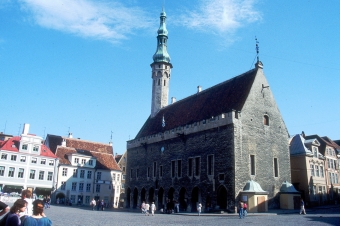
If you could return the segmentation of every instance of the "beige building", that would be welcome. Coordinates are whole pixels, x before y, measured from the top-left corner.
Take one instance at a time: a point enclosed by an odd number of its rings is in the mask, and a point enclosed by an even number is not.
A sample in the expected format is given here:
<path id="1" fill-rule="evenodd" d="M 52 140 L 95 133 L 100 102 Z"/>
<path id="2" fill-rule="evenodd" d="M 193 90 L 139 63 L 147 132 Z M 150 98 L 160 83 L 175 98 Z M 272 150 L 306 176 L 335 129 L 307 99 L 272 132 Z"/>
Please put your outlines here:
<path id="1" fill-rule="evenodd" d="M 123 155 L 119 155 L 118 159 L 116 156 L 116 160 L 119 166 L 122 171 L 121 187 L 120 202 L 120 206 L 122 207 L 124 206 L 125 188 L 126 170 L 127 158 L 127 154 L 126 151 Z"/>
<path id="2" fill-rule="evenodd" d="M 70 134 L 68 137 L 64 137 L 52 135 L 48 135 L 45 142 L 59 159 L 58 171 L 58 175 L 53 194 L 53 201 L 59 200 L 60 203 L 84 204 L 88 205 L 93 197 L 97 200 L 104 200 L 108 207 L 118 207 L 121 188 L 121 170 L 116 162 L 114 158 L 112 145 L 95 142 L 76 139 Z"/>

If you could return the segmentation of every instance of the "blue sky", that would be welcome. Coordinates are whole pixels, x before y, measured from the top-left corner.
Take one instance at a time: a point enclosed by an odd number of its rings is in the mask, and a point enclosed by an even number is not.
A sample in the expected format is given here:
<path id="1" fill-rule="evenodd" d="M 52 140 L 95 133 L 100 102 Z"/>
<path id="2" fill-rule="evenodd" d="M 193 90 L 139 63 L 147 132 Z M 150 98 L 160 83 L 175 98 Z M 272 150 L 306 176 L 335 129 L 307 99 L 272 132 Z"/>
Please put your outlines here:
<path id="1" fill-rule="evenodd" d="M 76 138 L 108 143 L 112 134 L 114 152 L 123 153 L 126 148 L 126 141 L 135 137 L 151 111 L 151 69 L 152 57 L 156 50 L 156 37 L 163 0 L 57 0 L 53 1 L 39 0 L 0 0 L 0 64 L 1 90 L 0 131 L 15 135 L 22 131 L 23 123 L 30 123 L 30 132 L 42 136 L 49 134 L 66 136 L 70 130 Z M 252 68 L 255 56 L 255 36 L 259 39 L 260 59 L 264 65 L 264 71 L 290 134 L 304 133 L 328 136 L 333 140 L 340 139 L 339 129 L 340 125 L 339 108 L 340 60 L 340 3 L 335 0 L 324 1 L 310 0 L 290 1 L 250 0 L 190 0 L 186 1 L 165 1 L 164 5 L 167 16 L 167 28 L 169 32 L 168 49 L 173 67 L 171 76 L 169 97 L 175 97 L 179 100 L 195 93 L 198 85 L 205 89 L 247 71 Z"/>

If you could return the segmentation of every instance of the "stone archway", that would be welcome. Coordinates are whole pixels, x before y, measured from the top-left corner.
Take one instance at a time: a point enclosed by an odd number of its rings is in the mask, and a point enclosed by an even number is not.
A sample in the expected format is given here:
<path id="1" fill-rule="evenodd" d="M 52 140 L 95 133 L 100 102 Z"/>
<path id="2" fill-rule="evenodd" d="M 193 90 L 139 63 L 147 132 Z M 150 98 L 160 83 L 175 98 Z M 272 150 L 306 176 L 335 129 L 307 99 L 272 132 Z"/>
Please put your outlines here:
<path id="1" fill-rule="evenodd" d="M 168 199 L 171 203 L 172 202 L 174 198 L 174 194 L 175 190 L 173 187 L 171 187 L 168 192 Z"/>
<path id="2" fill-rule="evenodd" d="M 125 200 L 126 202 L 126 208 L 130 208 L 132 206 L 130 204 L 131 190 L 130 188 L 127 188 Z"/>
<path id="3" fill-rule="evenodd" d="M 66 202 L 65 198 L 65 194 L 63 193 L 58 193 L 56 196 L 56 200 L 59 199 L 59 204 L 65 204 L 65 200 Z"/>
<path id="4" fill-rule="evenodd" d="M 149 204 L 150 204 L 155 201 L 154 198 L 154 189 L 152 186 L 149 190 L 149 195 L 148 200 Z"/>
<path id="5" fill-rule="evenodd" d="M 138 190 L 136 187 L 133 192 L 133 208 L 137 208 L 138 202 Z"/>
<path id="6" fill-rule="evenodd" d="M 217 205 L 218 205 L 220 209 L 227 209 L 227 191 L 225 187 L 225 186 L 222 185 L 218 187 L 217 192 Z"/>
<path id="7" fill-rule="evenodd" d="M 146 201 L 146 192 L 145 188 L 142 188 L 141 193 L 141 203 Z"/>
<path id="8" fill-rule="evenodd" d="M 191 212 L 197 212 L 197 204 L 199 201 L 199 189 L 198 187 L 194 187 L 192 191 L 191 198 Z"/>
<path id="9" fill-rule="evenodd" d="M 181 211 L 186 211 L 187 209 L 187 205 L 188 205 L 187 203 L 186 190 L 183 186 L 180 190 L 179 194 L 179 198 L 178 203 L 179 201 L 179 207 Z"/>

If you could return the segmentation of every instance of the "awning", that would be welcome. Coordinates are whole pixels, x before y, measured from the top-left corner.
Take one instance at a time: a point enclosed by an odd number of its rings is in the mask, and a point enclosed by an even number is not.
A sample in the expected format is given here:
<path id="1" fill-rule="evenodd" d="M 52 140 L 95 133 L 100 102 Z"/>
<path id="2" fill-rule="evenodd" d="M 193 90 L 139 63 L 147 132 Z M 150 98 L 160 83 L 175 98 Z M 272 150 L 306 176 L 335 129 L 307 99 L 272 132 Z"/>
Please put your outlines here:
<path id="1" fill-rule="evenodd" d="M 17 185 L 5 185 L 4 188 L 9 189 L 23 189 L 23 186 Z"/>
<path id="2" fill-rule="evenodd" d="M 52 191 L 52 188 L 36 187 L 35 190 L 44 191 Z"/>

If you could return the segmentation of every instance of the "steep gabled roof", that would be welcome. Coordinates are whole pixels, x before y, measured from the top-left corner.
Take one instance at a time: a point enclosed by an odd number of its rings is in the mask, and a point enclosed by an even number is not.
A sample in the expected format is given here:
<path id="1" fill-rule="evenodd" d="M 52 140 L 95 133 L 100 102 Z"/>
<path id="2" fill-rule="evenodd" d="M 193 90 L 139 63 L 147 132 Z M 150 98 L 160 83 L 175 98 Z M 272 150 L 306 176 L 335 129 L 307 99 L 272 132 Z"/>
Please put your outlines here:
<path id="1" fill-rule="evenodd" d="M 103 153 L 94 151 L 90 151 L 78 150 L 74 148 L 70 147 L 66 147 L 58 146 L 56 152 L 56 154 L 59 159 L 60 164 L 71 165 L 70 161 L 68 159 L 68 155 L 73 153 L 76 154 L 76 153 L 84 155 L 91 156 L 96 158 L 96 164 L 95 168 L 98 169 L 118 170 L 120 171 L 121 170 L 118 165 L 114 159 L 114 156 L 111 154 Z"/>
<path id="2" fill-rule="evenodd" d="M 308 149 L 305 145 L 306 144 L 304 137 L 299 134 L 295 135 L 290 140 L 289 150 L 290 148 L 290 155 L 294 156 L 295 155 L 313 155 L 312 151 Z M 309 141 L 306 143 L 311 143 L 313 141 Z"/>
<path id="3" fill-rule="evenodd" d="M 252 86 L 257 73 L 257 69 L 252 69 L 252 70 L 207 89 L 196 94 L 190 96 L 182 100 L 180 100 L 160 110 L 153 118 L 149 117 L 137 135 L 136 139 L 161 132 L 165 130 L 169 130 L 181 126 L 213 117 L 234 110 L 241 111 Z M 164 115 L 165 127 L 161 126 Z"/>
<path id="4" fill-rule="evenodd" d="M 317 135 L 310 135 L 305 137 L 307 138 L 305 139 L 309 139 L 314 138 L 319 140 L 317 141 L 319 141 L 321 145 L 320 145 L 322 149 L 323 153 L 325 150 L 325 146 L 327 145 L 334 148 L 338 151 L 339 154 L 340 150 L 340 146 L 335 142 L 328 137 L 327 136 L 321 137 Z M 324 152 L 323 154 L 325 154 Z"/>

